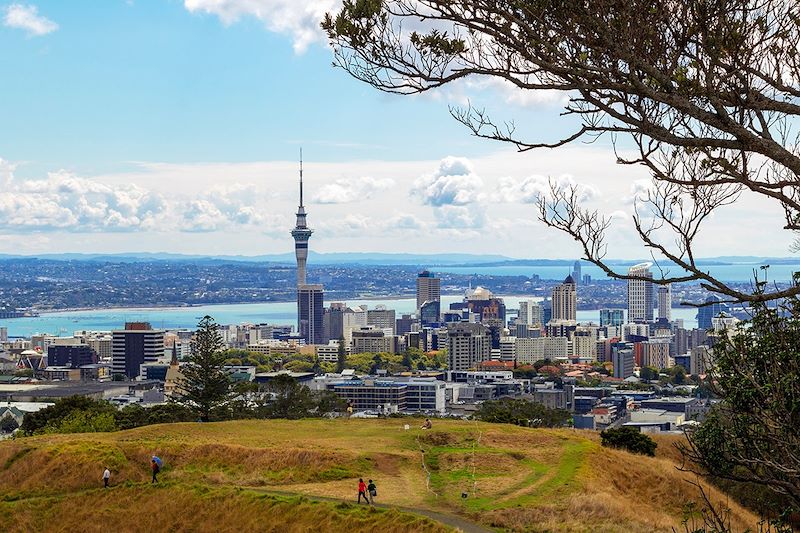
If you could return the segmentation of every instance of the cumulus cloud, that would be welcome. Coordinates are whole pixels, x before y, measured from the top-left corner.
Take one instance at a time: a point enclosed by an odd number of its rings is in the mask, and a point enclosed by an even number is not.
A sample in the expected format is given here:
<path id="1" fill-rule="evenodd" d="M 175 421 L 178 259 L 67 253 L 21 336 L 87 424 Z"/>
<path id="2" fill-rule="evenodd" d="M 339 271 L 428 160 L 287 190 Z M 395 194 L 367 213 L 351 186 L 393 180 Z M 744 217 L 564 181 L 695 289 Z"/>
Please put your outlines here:
<path id="1" fill-rule="evenodd" d="M 320 188 L 314 196 L 313 201 L 317 203 L 326 204 L 338 204 L 347 203 L 370 198 L 374 193 L 391 188 L 396 183 L 390 178 L 385 178 L 377 179 L 370 177 L 362 177 L 354 179 L 339 179 Z"/>
<path id="2" fill-rule="evenodd" d="M 292 223 L 286 215 L 270 213 L 264 206 L 269 205 L 270 194 L 254 186 L 234 183 L 224 187 L 213 187 L 194 197 L 185 196 L 167 199 L 160 193 L 130 183 L 111 185 L 63 171 L 48 173 L 46 178 L 25 180 L 13 178 L 14 166 L 0 158 L 0 228 L 15 231 L 35 230 L 91 233 L 104 232 L 160 231 L 207 232 L 244 227 L 268 234 L 285 233 Z"/>
<path id="3" fill-rule="evenodd" d="M 625 204 L 631 205 L 638 201 L 646 199 L 649 193 L 654 187 L 653 179 L 641 179 L 635 181 L 631 184 L 629 197 L 625 199 Z"/>
<path id="4" fill-rule="evenodd" d="M 557 189 L 575 188 L 577 192 L 579 201 L 583 202 L 593 200 L 599 197 L 601 193 L 596 187 L 583 183 L 579 183 L 570 175 L 565 174 L 555 178 L 546 178 L 539 175 L 535 175 L 520 179 L 509 177 L 500 178 L 498 188 L 493 195 L 494 200 L 507 203 L 537 203 L 540 198 L 549 196 L 551 191 L 551 183 L 555 185 Z"/>
<path id="5" fill-rule="evenodd" d="M 158 218 L 167 205 L 161 196 L 135 186 L 114 187 L 76 176 L 64 171 L 49 173 L 46 179 L 18 181 L 13 179 L 13 175 L 7 176 L 7 185 L 0 194 L 0 227 L 12 228 L 53 229 L 93 231 L 123 231 L 157 226 Z"/>
<path id="6" fill-rule="evenodd" d="M 452 229 L 477 229 L 482 228 L 485 224 L 485 219 L 483 209 L 478 206 L 462 206 L 446 205 L 435 209 L 434 214 L 439 228 Z"/>
<path id="7" fill-rule="evenodd" d="M 11 28 L 21 29 L 27 32 L 31 36 L 40 36 L 48 34 L 57 30 L 59 26 L 54 22 L 43 16 L 39 15 L 37 6 L 31 5 L 26 5 L 15 3 L 8 6 L 5 10 L 4 25 Z"/>
<path id="8" fill-rule="evenodd" d="M 479 201 L 482 197 L 483 180 L 474 171 L 472 165 L 468 159 L 451 156 L 441 160 L 437 169 L 432 174 L 424 175 L 415 180 L 411 193 L 413 197 L 419 198 L 423 203 L 437 207 L 451 205 L 462 206 Z"/>
<path id="9" fill-rule="evenodd" d="M 254 17 L 263 23 L 269 31 L 291 36 L 295 52 L 302 54 L 312 42 L 325 42 L 325 37 L 319 25 L 326 12 L 338 11 L 342 0 L 184 0 L 184 5 L 187 10 L 193 13 L 199 12 L 215 15 L 226 25 L 230 25 L 247 16 Z"/>

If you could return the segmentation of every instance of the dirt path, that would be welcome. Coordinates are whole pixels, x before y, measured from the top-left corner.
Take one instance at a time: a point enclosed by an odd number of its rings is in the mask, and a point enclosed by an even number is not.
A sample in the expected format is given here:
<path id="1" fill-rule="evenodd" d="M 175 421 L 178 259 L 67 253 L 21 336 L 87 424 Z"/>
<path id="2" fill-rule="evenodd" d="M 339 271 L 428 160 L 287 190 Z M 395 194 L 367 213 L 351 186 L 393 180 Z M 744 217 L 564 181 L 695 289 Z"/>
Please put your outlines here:
<path id="1" fill-rule="evenodd" d="M 463 532 L 464 533 L 492 533 L 491 529 L 485 527 L 455 515 L 447 514 L 420 508 L 414 508 L 401 506 L 397 506 L 384 503 L 375 503 L 374 507 L 385 509 L 394 509 L 404 512 L 421 515 Z M 287 496 L 300 496 L 309 500 L 340 503 L 345 502 L 358 505 L 355 501 L 338 498 L 319 496 L 267 489 L 260 487 L 238 487 L 246 490 L 268 494 Z"/>

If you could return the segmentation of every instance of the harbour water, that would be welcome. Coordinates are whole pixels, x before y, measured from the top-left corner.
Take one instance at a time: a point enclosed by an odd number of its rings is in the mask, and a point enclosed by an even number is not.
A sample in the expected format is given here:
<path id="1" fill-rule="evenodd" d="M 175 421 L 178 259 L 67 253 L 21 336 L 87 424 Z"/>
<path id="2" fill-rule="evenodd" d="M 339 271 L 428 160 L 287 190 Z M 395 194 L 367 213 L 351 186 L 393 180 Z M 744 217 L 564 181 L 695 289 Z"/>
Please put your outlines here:
<path id="1" fill-rule="evenodd" d="M 0 326 L 8 327 L 8 335 L 14 337 L 45 333 L 60 336 L 71 336 L 75 331 L 86 330 L 108 331 L 122 328 L 125 322 L 136 321 L 149 321 L 155 328 L 174 329 L 193 329 L 201 317 L 210 315 L 220 324 L 262 323 L 277 324 L 296 324 L 296 302 L 269 302 L 260 303 L 213 305 L 190 307 L 163 308 L 107 309 L 47 313 L 34 317 L 0 320 Z M 411 298 L 373 300 L 351 300 L 346 303 L 351 306 L 368 305 L 370 309 L 383 304 L 390 309 L 395 309 L 398 317 L 405 313 L 412 313 L 415 309 L 415 299 Z M 672 318 L 683 319 L 686 328 L 696 327 L 696 309 L 679 307 L 672 310 Z M 577 317 L 580 322 L 599 321 L 599 311 L 578 311 Z M 508 309 L 518 308 L 520 299 L 537 299 L 526 296 L 503 296 Z M 443 307 L 461 299 L 461 295 L 442 296 Z"/>

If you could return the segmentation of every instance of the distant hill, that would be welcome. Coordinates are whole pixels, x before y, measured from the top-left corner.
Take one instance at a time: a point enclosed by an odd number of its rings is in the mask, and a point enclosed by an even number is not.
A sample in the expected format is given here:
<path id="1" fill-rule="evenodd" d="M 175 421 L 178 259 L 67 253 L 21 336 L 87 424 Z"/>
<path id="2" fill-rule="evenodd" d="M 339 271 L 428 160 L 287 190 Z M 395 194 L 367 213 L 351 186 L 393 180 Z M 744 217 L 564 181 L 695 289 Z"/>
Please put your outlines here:
<path id="1" fill-rule="evenodd" d="M 699 497 L 695 488 L 685 481 L 691 477 L 675 468 L 679 460 L 670 438 L 660 437 L 656 459 L 600 447 L 597 433 L 568 430 L 541 430 L 465 421 L 436 420 L 432 431 L 419 430 L 419 419 L 352 420 L 249 421 L 155 425 L 122 432 L 44 436 L 0 442 L 0 521 L 5 531 L 167 531 L 245 531 L 270 527 L 276 531 L 445 531 L 459 520 L 481 524 L 474 530 L 543 531 L 668 532 L 680 527 L 684 504 Z M 403 508 L 405 512 L 361 509 L 354 502 L 358 477 L 376 480 L 379 502 Z M 712 499 L 731 507 L 730 519 L 736 530 L 755 526 L 756 518 L 713 488 L 707 488 Z M 156 452 L 165 462 L 158 487 L 149 483 L 149 456 Z M 107 465 L 112 472 L 112 489 L 101 489 L 101 473 Z M 439 518 L 435 521 L 417 516 L 426 513 Z"/>
<path id="2" fill-rule="evenodd" d="M 427 267 L 450 266 L 492 267 L 501 266 L 571 266 L 576 259 L 527 259 L 511 258 L 503 255 L 454 253 L 433 254 L 385 253 L 355 252 L 322 253 L 311 251 L 309 255 L 309 262 L 313 265 L 403 265 Z M 73 253 L 24 255 L 0 254 L 0 259 L 12 259 L 33 258 L 66 261 L 104 261 L 125 262 L 158 261 L 217 262 L 260 262 L 293 265 L 295 261 L 294 252 L 248 256 L 242 255 L 198 255 L 151 252 L 131 252 L 129 253 L 101 254 Z M 736 264 L 800 264 L 800 257 L 723 256 L 725 257 L 699 258 L 696 263 L 705 266 Z M 636 264 L 645 260 L 608 259 L 607 264 L 620 266 Z M 662 262 L 662 266 L 671 266 L 670 262 Z M 584 265 L 589 265 L 587 261 L 580 261 Z"/>

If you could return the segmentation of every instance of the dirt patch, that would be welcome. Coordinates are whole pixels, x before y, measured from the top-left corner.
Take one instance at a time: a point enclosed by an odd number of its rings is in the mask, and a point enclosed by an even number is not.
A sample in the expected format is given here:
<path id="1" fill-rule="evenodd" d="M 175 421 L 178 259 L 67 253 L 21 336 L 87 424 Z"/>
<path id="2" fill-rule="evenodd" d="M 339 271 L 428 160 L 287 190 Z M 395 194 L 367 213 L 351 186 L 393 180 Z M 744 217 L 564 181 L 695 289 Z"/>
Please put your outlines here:
<path id="1" fill-rule="evenodd" d="M 400 474 L 402 465 L 406 463 L 406 458 L 395 454 L 383 453 L 379 453 L 377 454 L 371 454 L 370 458 L 373 462 L 375 468 L 384 475 L 394 476 Z"/>
<path id="2" fill-rule="evenodd" d="M 451 433 L 438 431 L 431 431 L 419 437 L 421 443 L 433 446 L 452 446 L 458 443 L 463 439 L 459 436 Z"/>

